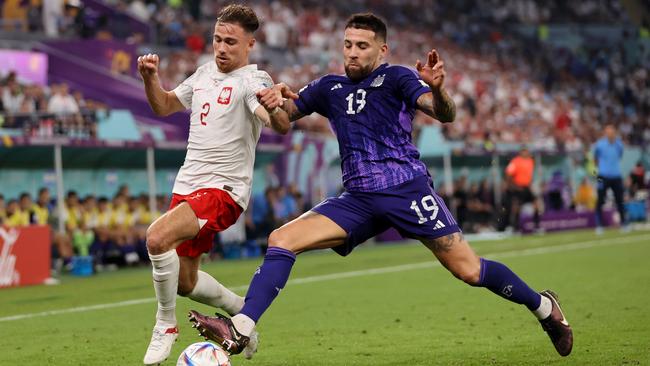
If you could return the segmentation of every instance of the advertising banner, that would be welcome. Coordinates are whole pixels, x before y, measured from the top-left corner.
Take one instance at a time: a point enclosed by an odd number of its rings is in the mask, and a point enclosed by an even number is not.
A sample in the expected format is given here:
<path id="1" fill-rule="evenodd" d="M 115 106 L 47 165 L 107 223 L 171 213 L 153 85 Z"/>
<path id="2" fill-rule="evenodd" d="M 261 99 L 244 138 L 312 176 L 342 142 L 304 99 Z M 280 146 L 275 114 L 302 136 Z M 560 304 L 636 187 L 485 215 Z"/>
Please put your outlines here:
<path id="1" fill-rule="evenodd" d="M 16 72 L 19 82 L 30 84 L 35 84 L 43 86 L 47 85 L 48 63 L 48 58 L 46 54 L 38 52 L 32 52 L 0 49 L 0 58 L 3 62 L 0 62 L 0 76 L 4 77 L 12 71 Z"/>
<path id="2" fill-rule="evenodd" d="M 51 239 L 49 226 L 29 226 L 31 227 L 11 228 L 0 227 L 0 288 L 30 285 L 41 284 L 50 276 Z"/>

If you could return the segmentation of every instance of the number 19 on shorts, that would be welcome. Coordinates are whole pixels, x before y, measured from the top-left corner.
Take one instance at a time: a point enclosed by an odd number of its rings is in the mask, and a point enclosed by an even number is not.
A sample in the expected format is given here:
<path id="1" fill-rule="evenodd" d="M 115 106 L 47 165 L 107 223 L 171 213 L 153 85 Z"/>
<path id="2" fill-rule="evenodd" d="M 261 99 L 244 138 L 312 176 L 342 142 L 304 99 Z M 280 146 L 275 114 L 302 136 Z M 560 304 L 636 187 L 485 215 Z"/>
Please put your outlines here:
<path id="1" fill-rule="evenodd" d="M 417 215 L 419 219 L 417 224 L 422 224 L 428 221 L 436 219 L 439 210 L 439 206 L 432 195 L 426 195 L 420 200 L 420 204 L 414 199 L 411 204 L 410 209 L 414 210 Z M 423 215 L 423 209 L 427 212 Z"/>

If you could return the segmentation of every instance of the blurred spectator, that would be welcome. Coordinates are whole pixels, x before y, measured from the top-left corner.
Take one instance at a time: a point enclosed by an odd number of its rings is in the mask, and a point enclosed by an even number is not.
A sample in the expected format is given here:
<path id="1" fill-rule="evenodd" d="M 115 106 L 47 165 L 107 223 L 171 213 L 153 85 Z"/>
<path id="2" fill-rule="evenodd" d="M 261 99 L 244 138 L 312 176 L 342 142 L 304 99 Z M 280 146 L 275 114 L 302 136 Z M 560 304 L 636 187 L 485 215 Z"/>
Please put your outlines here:
<path id="1" fill-rule="evenodd" d="M 1 227 L 4 223 L 7 217 L 6 209 L 6 205 L 4 195 L 0 194 L 0 225 Z"/>
<path id="2" fill-rule="evenodd" d="M 74 248 L 77 255 L 82 256 L 88 256 L 90 252 L 90 248 L 95 238 L 94 231 L 87 227 L 85 220 L 81 220 L 77 228 L 73 230 L 72 235 L 72 244 Z"/>
<path id="3" fill-rule="evenodd" d="M 288 46 L 290 33 L 289 30 L 289 24 L 281 19 L 279 14 L 275 13 L 271 10 L 262 26 L 262 30 L 264 35 L 265 44 L 272 49 L 282 50 L 286 50 Z M 273 5 L 279 4 L 274 1 Z M 279 7 L 275 6 L 276 10 Z"/>
<path id="4" fill-rule="evenodd" d="M 3 108 L 7 113 L 12 114 L 19 113 L 24 99 L 24 95 L 21 87 L 15 79 L 7 80 L 7 85 L 3 88 L 2 99 Z"/>
<path id="5" fill-rule="evenodd" d="M 238 218 L 236 222 L 225 230 L 218 232 L 219 240 L 223 248 L 225 254 L 231 253 L 240 252 L 242 244 L 246 241 L 246 215 L 242 213 Z M 235 257 L 239 257 L 239 255 L 235 255 Z"/>
<path id="6" fill-rule="evenodd" d="M 571 200 L 571 192 L 569 184 L 565 180 L 561 171 L 554 171 L 550 181 L 546 185 L 544 194 L 545 202 L 545 206 L 548 210 L 555 211 L 561 211 L 569 207 Z"/>
<path id="7" fill-rule="evenodd" d="M 470 188 L 469 196 L 467 205 L 468 209 L 467 219 L 470 224 L 468 229 L 473 232 L 492 231 L 494 222 L 493 218 L 495 210 L 494 208 L 495 202 L 493 189 L 488 183 L 487 179 L 483 179 L 478 184 L 474 183 Z"/>
<path id="8" fill-rule="evenodd" d="M 32 218 L 31 222 L 38 225 L 48 225 L 49 221 L 50 211 L 50 194 L 48 188 L 43 187 L 39 190 L 38 194 L 37 201 L 32 207 Z"/>
<path id="9" fill-rule="evenodd" d="M 5 110 L 4 103 L 4 98 L 5 88 L 4 86 L 0 84 L 0 115 L 4 114 Z"/>
<path id="10" fill-rule="evenodd" d="M 190 31 L 185 40 L 186 48 L 189 50 L 199 54 L 205 49 L 206 44 L 204 35 L 202 33 L 202 28 L 198 25 L 194 25 L 190 27 Z"/>
<path id="11" fill-rule="evenodd" d="M 574 200 L 575 206 L 577 211 L 591 211 L 595 208 L 596 204 L 596 196 L 594 188 L 587 177 L 584 177 L 581 181 L 576 192 Z"/>
<path id="12" fill-rule="evenodd" d="M 630 173 L 630 193 L 631 197 L 634 197 L 637 191 L 642 190 L 646 188 L 645 176 L 646 174 L 645 169 L 642 162 L 640 160 L 635 166 Z"/>
<path id="13" fill-rule="evenodd" d="M 7 204 L 6 211 L 6 219 L 4 222 L 5 225 L 9 227 L 18 227 L 25 226 L 29 225 L 29 214 L 22 211 L 18 200 L 9 200 Z"/>
<path id="14" fill-rule="evenodd" d="M 33 201 L 29 193 L 24 192 L 20 195 L 19 202 L 20 210 L 22 218 L 23 225 L 26 226 L 33 223 L 32 216 Z"/>
<path id="15" fill-rule="evenodd" d="M 539 211 L 535 203 L 535 198 L 531 189 L 533 178 L 535 163 L 529 152 L 528 148 L 524 147 L 520 151 L 518 155 L 511 160 L 507 166 L 505 171 L 507 179 L 506 185 L 507 189 L 504 201 L 505 207 L 499 228 L 503 230 L 508 226 L 512 226 L 515 230 L 519 230 L 519 219 L 522 206 L 526 204 L 534 204 L 534 220 L 537 228 L 539 225 Z"/>
<path id="16" fill-rule="evenodd" d="M 82 218 L 82 210 L 77 193 L 74 191 L 69 191 L 66 198 L 65 205 L 65 222 L 66 230 L 69 232 L 77 228 L 79 222 Z"/>
<path id="17" fill-rule="evenodd" d="M 149 9 L 145 3 L 141 0 L 132 0 L 128 7 L 128 13 L 134 16 L 143 22 L 148 22 L 150 18 L 151 14 Z"/>
<path id="18" fill-rule="evenodd" d="M 69 88 L 66 83 L 62 83 L 57 85 L 52 85 L 51 89 L 52 95 L 49 100 L 48 107 L 48 112 L 58 115 L 70 115 L 79 113 L 79 107 L 73 96 L 69 94 Z"/>
<path id="19" fill-rule="evenodd" d="M 467 186 L 467 179 L 465 176 L 461 176 L 454 184 L 454 191 L 452 197 L 452 208 L 455 212 L 455 216 L 458 224 L 461 229 L 466 230 L 466 223 L 468 216 L 469 194 Z"/>
<path id="20" fill-rule="evenodd" d="M 43 3 L 43 8 L 42 13 L 44 30 L 46 35 L 53 38 L 59 36 L 59 26 L 62 24 L 64 11 L 64 0 L 44 0 Z"/>
<path id="21" fill-rule="evenodd" d="M 275 195 L 275 190 L 271 187 L 267 187 L 263 194 L 258 194 L 253 197 L 250 213 L 250 219 L 248 227 L 249 233 L 249 237 L 253 239 L 262 241 L 265 243 L 268 236 L 276 226 L 276 219 L 273 208 L 273 204 L 276 200 Z"/>
<path id="22" fill-rule="evenodd" d="M 22 31 L 27 31 L 28 27 L 27 16 L 27 9 L 23 5 L 21 0 L 4 0 L 4 2 L 2 5 L 2 20 L 4 29 L 9 31 L 13 30 Z"/>
<path id="23" fill-rule="evenodd" d="M 624 191 L 623 182 L 620 164 L 623 156 L 624 147 L 622 141 L 618 136 L 615 126 L 610 124 L 605 127 L 604 136 L 595 143 L 593 155 L 598 169 L 598 187 L 597 191 L 598 195 L 596 210 L 597 234 L 602 234 L 602 208 L 605 202 L 606 194 L 608 189 L 612 190 L 614 195 L 615 201 L 620 216 L 621 226 L 628 229 L 625 215 L 624 200 Z"/>

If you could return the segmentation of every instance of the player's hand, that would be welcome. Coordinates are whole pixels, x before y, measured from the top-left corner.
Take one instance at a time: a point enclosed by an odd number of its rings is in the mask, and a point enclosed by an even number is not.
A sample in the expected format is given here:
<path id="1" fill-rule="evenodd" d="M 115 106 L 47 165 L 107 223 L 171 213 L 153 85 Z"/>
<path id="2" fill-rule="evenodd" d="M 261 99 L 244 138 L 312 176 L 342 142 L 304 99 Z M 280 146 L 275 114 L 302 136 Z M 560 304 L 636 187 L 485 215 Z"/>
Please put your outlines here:
<path id="1" fill-rule="evenodd" d="M 282 83 L 273 86 L 273 87 L 261 90 L 256 93 L 258 100 L 262 106 L 269 111 L 271 111 L 278 107 L 282 106 L 284 102 L 284 98 L 298 99 L 298 95 L 292 91 L 286 84 Z"/>
<path id="2" fill-rule="evenodd" d="M 137 62 L 138 71 L 140 72 L 141 76 L 145 79 L 149 78 L 157 74 L 158 70 L 159 62 L 159 56 L 156 54 L 149 54 L 138 57 Z"/>
<path id="3" fill-rule="evenodd" d="M 446 73 L 444 69 L 444 63 L 435 49 L 432 49 L 432 51 L 428 53 L 427 63 L 423 66 L 420 60 L 417 61 L 415 66 L 421 78 L 434 90 L 440 90 L 443 85 Z"/>

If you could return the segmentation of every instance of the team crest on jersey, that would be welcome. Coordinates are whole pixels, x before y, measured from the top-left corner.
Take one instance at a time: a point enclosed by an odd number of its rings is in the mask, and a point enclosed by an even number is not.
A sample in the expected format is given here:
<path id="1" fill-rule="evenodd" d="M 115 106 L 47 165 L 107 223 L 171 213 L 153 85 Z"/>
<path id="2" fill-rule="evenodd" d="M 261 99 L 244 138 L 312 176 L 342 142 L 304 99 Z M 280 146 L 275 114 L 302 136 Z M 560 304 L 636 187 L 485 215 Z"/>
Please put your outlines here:
<path id="1" fill-rule="evenodd" d="M 221 91 L 217 100 L 218 104 L 224 104 L 226 105 L 230 103 L 232 91 L 232 87 L 224 87 Z"/>
<path id="2" fill-rule="evenodd" d="M 383 75 L 378 76 L 374 79 L 370 85 L 370 87 L 378 87 L 382 85 L 384 81 L 385 77 L 385 74 L 381 74 Z"/>

